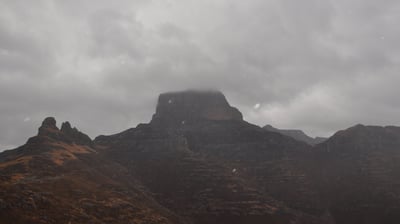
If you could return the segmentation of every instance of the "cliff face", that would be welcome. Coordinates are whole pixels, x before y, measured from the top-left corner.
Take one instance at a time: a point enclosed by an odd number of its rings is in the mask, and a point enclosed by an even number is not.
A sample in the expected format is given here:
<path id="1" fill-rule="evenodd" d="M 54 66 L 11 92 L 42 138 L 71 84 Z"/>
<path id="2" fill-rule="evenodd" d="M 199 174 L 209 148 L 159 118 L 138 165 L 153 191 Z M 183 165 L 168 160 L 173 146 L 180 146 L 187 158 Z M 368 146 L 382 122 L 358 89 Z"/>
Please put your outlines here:
<path id="1" fill-rule="evenodd" d="M 156 111 L 151 122 L 153 125 L 172 126 L 188 124 L 200 122 L 206 120 L 233 120 L 242 121 L 242 114 L 235 108 L 230 106 L 225 97 L 221 92 L 197 91 L 187 91 L 185 92 L 175 92 L 160 94 L 158 101 Z"/>

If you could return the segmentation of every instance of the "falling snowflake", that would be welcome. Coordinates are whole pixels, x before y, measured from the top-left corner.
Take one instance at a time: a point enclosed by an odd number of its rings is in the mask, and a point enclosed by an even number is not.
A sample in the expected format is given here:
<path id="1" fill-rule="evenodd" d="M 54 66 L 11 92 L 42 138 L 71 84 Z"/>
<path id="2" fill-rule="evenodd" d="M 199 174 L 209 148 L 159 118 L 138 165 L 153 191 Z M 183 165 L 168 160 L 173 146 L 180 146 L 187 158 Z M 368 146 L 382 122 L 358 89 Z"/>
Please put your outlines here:
<path id="1" fill-rule="evenodd" d="M 172 99 L 169 99 L 168 102 L 168 104 L 171 104 L 172 103 Z"/>
<path id="2" fill-rule="evenodd" d="M 32 119 L 30 117 L 26 117 L 26 119 L 25 117 L 23 121 L 26 122 L 28 122 Z"/>
<path id="3" fill-rule="evenodd" d="M 235 167 L 233 170 L 232 168 L 232 173 L 237 173 L 235 172 L 237 171 Z"/>
<path id="4" fill-rule="evenodd" d="M 256 104 L 252 107 L 257 110 L 258 109 L 261 107 L 261 104 L 259 103 Z"/>
<path id="5" fill-rule="evenodd" d="M 182 123 L 183 126 L 185 123 L 185 121 L 180 122 Z"/>

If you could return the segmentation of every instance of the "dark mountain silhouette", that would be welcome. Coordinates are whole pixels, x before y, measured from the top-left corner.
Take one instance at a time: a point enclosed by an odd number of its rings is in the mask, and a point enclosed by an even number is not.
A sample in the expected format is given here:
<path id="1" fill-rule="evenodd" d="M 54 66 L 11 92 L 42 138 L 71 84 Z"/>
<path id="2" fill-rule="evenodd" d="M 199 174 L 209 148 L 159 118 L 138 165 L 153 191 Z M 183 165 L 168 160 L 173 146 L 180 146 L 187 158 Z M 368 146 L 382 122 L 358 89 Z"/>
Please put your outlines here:
<path id="1" fill-rule="evenodd" d="M 348 129 L 338 132 L 325 142 L 319 145 L 315 149 L 315 159 L 316 163 L 313 165 L 321 185 L 321 192 L 327 199 L 326 203 L 338 223 L 363 223 L 367 224 L 378 223 L 398 223 L 400 220 L 400 180 L 400 128 L 391 126 L 385 127 L 357 125 Z"/>
<path id="2" fill-rule="evenodd" d="M 313 146 L 314 145 L 321 143 L 328 139 L 328 138 L 321 137 L 317 137 L 313 138 L 305 134 L 302 130 L 290 129 L 279 129 L 274 127 L 270 125 L 267 125 L 263 127 L 263 128 L 269 131 L 280 133 L 287 136 L 291 137 L 295 139 L 309 144 Z"/>
<path id="3" fill-rule="evenodd" d="M 151 122 L 152 125 L 167 126 L 172 126 L 197 123 L 208 120 L 215 121 L 226 121 L 231 120 L 242 121 L 242 115 L 238 109 L 230 106 L 225 97 L 221 92 L 215 91 L 201 92 L 203 91 L 186 91 L 184 92 L 174 92 L 161 94 L 158 101 L 156 111 Z"/>
<path id="4" fill-rule="evenodd" d="M 156 112 L 150 122 L 110 136 L 99 136 L 93 140 L 66 122 L 58 129 L 54 118 L 46 118 L 39 130 L 38 135 L 29 139 L 26 144 L 16 149 L 0 153 L 0 223 L 128 223 L 249 224 L 268 223 L 341 224 L 398 223 L 400 219 L 399 165 L 400 128 L 365 126 L 359 125 L 337 133 L 324 142 L 313 147 L 305 142 L 245 122 L 240 112 L 229 104 L 221 92 L 185 91 L 161 94 L 157 104 Z"/>
<path id="5" fill-rule="evenodd" d="M 242 116 L 238 110 L 230 106 L 223 95 L 219 92 L 198 92 L 190 91 L 162 94 L 159 98 L 155 115 L 149 124 L 142 124 L 137 127 L 112 136 L 100 136 L 95 139 L 95 144 L 104 149 L 103 153 L 112 160 L 127 167 L 132 173 L 136 173 L 140 179 L 156 196 L 156 200 L 180 216 L 190 219 L 197 223 L 316 223 L 318 219 L 302 212 L 296 211 L 275 198 L 273 194 L 257 184 L 253 177 L 248 178 L 244 165 L 238 164 L 237 160 L 251 154 L 262 153 L 266 156 L 274 154 L 283 157 L 283 152 L 272 147 L 278 147 L 283 150 L 290 150 L 290 145 L 302 150 L 307 150 L 307 145 L 278 134 L 268 132 L 258 127 L 243 121 Z"/>

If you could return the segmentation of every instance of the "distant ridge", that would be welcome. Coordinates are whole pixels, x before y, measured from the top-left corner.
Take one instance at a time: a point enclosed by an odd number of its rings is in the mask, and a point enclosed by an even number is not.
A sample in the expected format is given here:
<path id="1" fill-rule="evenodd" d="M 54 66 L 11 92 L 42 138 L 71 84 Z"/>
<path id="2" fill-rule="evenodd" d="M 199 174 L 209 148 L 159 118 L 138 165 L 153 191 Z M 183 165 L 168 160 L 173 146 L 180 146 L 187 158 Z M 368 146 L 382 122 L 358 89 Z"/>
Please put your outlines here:
<path id="1" fill-rule="evenodd" d="M 316 145 L 323 142 L 329 138 L 320 137 L 317 137 L 313 138 L 305 134 L 302 130 L 292 129 L 280 129 L 276 128 L 271 125 L 267 125 L 263 127 L 266 130 L 279 133 L 293 138 L 300 141 L 304 142 L 310 145 Z"/>

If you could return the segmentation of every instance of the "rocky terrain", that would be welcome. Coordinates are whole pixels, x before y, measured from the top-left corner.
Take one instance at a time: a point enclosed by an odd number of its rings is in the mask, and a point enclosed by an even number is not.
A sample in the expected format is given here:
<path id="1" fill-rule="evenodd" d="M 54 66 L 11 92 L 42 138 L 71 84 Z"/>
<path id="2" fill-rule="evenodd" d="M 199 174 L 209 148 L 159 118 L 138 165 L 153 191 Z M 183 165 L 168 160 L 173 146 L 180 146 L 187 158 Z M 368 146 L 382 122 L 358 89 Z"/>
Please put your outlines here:
<path id="1" fill-rule="evenodd" d="M 286 224 L 304 223 L 339 224 L 400 223 L 399 161 L 400 128 L 390 127 L 357 126 L 339 132 L 324 142 L 315 146 L 293 137 L 253 125 L 244 121 L 239 110 L 229 105 L 224 95 L 219 92 L 186 91 L 161 94 L 158 101 L 156 111 L 150 122 L 110 136 L 98 136 L 93 140 L 65 121 L 59 129 L 54 118 L 45 118 L 36 137 L 31 138 L 22 147 L 0 153 L 0 223 L 131 223 L 248 224 L 269 223 Z"/>
<path id="2" fill-rule="evenodd" d="M 37 136 L 30 138 L 26 144 L 16 149 L 0 153 L 0 223 L 149 223 L 184 223 L 178 217 L 155 201 L 150 193 L 122 166 L 102 158 L 92 146 L 92 142 L 88 136 L 71 127 L 69 123 L 63 123 L 61 130 L 57 129 L 55 118 L 45 118 Z"/>

